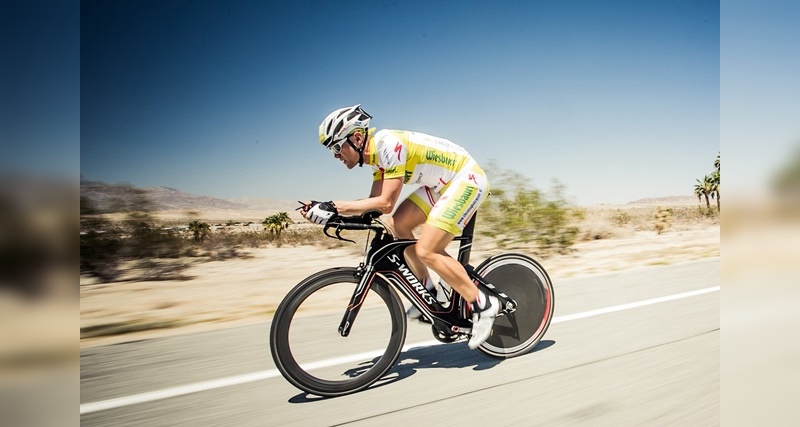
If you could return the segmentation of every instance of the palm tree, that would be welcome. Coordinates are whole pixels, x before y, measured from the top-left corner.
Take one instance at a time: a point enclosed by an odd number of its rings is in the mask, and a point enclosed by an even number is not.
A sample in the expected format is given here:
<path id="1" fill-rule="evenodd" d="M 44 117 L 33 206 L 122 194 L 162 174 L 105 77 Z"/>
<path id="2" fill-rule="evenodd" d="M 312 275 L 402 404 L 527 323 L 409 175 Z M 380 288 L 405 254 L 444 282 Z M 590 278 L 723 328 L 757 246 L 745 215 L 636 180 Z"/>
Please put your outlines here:
<path id="1" fill-rule="evenodd" d="M 696 181 L 697 182 L 694 187 L 694 193 L 698 198 L 698 203 L 700 203 L 704 194 L 704 187 L 698 178 Z"/>
<path id="2" fill-rule="evenodd" d="M 203 239 L 210 234 L 210 226 L 208 223 L 197 221 L 199 220 L 193 220 L 188 226 L 190 231 L 193 232 L 194 238 L 195 241 L 199 241 Z"/>
<path id="3" fill-rule="evenodd" d="M 697 178 L 694 190 L 694 194 L 698 196 L 698 201 L 700 201 L 702 196 L 705 198 L 707 209 L 710 210 L 710 204 L 709 197 L 712 192 L 712 184 L 711 179 L 707 174 L 702 181 Z"/>
<path id="4" fill-rule="evenodd" d="M 280 212 L 276 214 L 268 217 L 262 222 L 265 227 L 272 234 L 279 238 L 283 230 L 288 228 L 293 222 L 286 212 Z"/>
<path id="5" fill-rule="evenodd" d="M 715 196 L 713 180 L 710 176 L 706 175 L 703 180 L 703 184 L 705 192 L 705 197 L 707 208 L 710 213 L 710 207 L 709 198 L 714 198 Z"/>

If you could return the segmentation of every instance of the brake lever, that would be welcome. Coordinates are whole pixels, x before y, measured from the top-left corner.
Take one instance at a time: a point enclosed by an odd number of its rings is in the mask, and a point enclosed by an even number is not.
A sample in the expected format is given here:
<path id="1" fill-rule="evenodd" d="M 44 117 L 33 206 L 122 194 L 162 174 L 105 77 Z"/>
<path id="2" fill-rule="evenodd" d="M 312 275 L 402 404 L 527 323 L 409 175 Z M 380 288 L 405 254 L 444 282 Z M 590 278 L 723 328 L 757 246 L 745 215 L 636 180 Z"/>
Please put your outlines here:
<path id="1" fill-rule="evenodd" d="M 340 240 L 349 242 L 353 243 L 357 243 L 353 240 L 341 237 L 340 232 L 341 234 L 342 229 L 341 228 L 337 226 L 336 231 L 336 237 Z"/>
<path id="2" fill-rule="evenodd" d="M 329 225 L 326 224 L 323 229 L 323 232 L 327 237 L 332 238 L 336 238 L 336 236 L 330 235 L 327 230 L 333 226 Z"/>
<path id="3" fill-rule="evenodd" d="M 343 231 L 341 227 L 343 225 L 339 217 L 335 217 L 325 225 L 323 229 L 323 233 L 330 238 L 335 238 L 342 241 L 348 241 L 346 242 L 356 243 L 355 241 L 345 238 L 341 237 L 341 231 Z M 336 228 L 335 235 L 328 234 L 328 230 L 334 227 Z"/>

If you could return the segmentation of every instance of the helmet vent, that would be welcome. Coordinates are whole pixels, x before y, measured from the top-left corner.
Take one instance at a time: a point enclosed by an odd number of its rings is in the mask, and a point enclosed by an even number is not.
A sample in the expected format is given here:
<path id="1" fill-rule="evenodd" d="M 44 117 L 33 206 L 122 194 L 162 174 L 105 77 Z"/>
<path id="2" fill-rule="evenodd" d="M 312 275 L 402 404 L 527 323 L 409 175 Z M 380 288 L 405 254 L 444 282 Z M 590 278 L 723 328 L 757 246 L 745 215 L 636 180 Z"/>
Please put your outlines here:
<path id="1" fill-rule="evenodd" d="M 335 141 L 346 135 L 352 134 L 356 129 L 368 129 L 371 116 L 363 110 L 359 104 L 354 106 L 342 108 L 330 113 L 323 121 L 320 125 L 319 141 L 323 146 L 328 147 Z"/>
<path id="2" fill-rule="evenodd" d="M 360 116 L 361 115 L 360 111 L 357 110 L 352 112 L 348 115 L 347 120 L 352 120 Z"/>

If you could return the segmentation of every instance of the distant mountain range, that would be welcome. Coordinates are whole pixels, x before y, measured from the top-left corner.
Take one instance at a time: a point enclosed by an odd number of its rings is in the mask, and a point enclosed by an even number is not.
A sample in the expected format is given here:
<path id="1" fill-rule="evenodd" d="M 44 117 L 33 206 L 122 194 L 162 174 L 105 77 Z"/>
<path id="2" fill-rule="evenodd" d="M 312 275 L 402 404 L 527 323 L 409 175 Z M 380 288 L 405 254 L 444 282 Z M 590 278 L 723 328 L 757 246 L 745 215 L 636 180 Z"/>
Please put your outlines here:
<path id="1" fill-rule="evenodd" d="M 664 197 L 645 198 L 636 200 L 628 203 L 630 205 L 693 205 L 698 203 L 697 197 L 689 196 L 668 196 Z"/>
<path id="2" fill-rule="evenodd" d="M 145 206 L 154 211 L 183 210 L 257 210 L 261 211 L 272 210 L 293 210 L 297 205 L 297 201 L 247 197 L 232 199 L 225 199 L 208 196 L 200 196 L 192 194 L 171 187 L 152 187 L 140 188 L 127 185 L 111 184 L 94 181 L 81 181 L 80 190 L 81 197 L 89 202 L 93 208 L 102 212 L 108 212 L 138 210 Z"/>
<path id="3" fill-rule="evenodd" d="M 297 206 L 297 201 L 265 198 L 244 197 L 231 199 L 225 199 L 208 196 L 200 196 L 192 194 L 170 187 L 153 187 L 139 188 L 127 185 L 111 184 L 94 181 L 81 181 L 80 190 L 81 197 L 89 201 L 94 209 L 103 212 L 115 212 L 137 210 L 141 209 L 145 204 L 153 211 L 174 211 L 178 210 L 187 211 L 229 210 L 236 211 L 281 211 L 292 212 Z M 667 196 L 640 199 L 627 203 L 631 205 L 689 205 L 698 203 L 696 197 L 688 196 Z"/>

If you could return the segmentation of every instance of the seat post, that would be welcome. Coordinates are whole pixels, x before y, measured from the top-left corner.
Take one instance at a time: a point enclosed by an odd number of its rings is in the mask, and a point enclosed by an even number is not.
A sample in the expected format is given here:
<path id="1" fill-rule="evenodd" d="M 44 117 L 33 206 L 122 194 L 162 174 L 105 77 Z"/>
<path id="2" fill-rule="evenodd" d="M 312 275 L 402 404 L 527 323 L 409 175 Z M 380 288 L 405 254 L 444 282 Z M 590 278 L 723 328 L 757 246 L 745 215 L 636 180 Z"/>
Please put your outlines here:
<path id="1" fill-rule="evenodd" d="M 458 260 L 462 265 L 466 265 L 469 263 L 476 219 L 477 217 L 477 211 L 468 222 L 461 234 L 460 241 L 460 245 L 458 255 Z"/>

